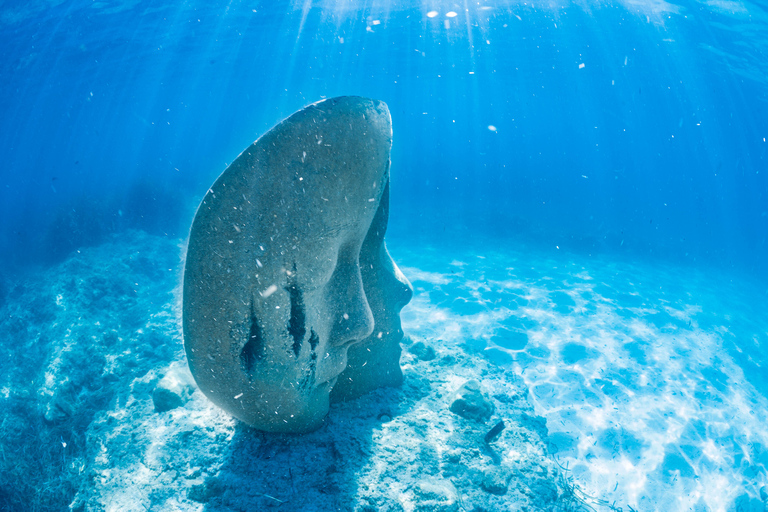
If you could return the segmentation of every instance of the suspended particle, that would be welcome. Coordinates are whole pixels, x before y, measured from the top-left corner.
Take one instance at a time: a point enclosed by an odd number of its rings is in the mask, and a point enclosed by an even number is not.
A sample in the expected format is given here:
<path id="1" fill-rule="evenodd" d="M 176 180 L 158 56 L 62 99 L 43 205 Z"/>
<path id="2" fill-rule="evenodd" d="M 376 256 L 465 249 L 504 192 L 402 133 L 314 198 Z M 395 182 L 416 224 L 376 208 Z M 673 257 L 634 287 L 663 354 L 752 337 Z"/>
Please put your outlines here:
<path id="1" fill-rule="evenodd" d="M 260 292 L 260 295 L 264 298 L 266 298 L 270 296 L 275 292 L 277 291 L 277 286 L 273 284 L 272 284 L 262 292 Z"/>

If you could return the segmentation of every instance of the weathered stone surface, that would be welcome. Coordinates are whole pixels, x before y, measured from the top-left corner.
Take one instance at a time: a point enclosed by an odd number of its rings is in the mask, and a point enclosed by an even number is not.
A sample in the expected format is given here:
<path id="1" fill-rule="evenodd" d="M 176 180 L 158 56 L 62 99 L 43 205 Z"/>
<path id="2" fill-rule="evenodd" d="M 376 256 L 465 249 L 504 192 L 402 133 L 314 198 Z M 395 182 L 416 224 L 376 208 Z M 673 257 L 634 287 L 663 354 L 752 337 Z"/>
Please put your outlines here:
<path id="1" fill-rule="evenodd" d="M 481 485 L 482 489 L 491 494 L 498 495 L 503 495 L 507 493 L 510 476 L 508 472 L 502 468 L 492 467 L 484 471 Z"/>
<path id="2" fill-rule="evenodd" d="M 357 97 L 341 97 L 318 102 L 290 116 L 246 149 L 212 185 L 198 209 L 190 233 L 184 276 L 183 319 L 185 346 L 190 369 L 201 391 L 224 410 L 258 429 L 279 432 L 305 432 L 318 428 L 329 409 L 330 391 L 340 379 L 338 399 L 347 399 L 384 384 L 398 384 L 402 378 L 399 367 L 400 309 L 411 299 L 411 287 L 389 256 L 383 241 L 388 213 L 389 156 L 392 134 L 389 110 L 383 102 Z"/>
<path id="3" fill-rule="evenodd" d="M 494 404 L 488 400 L 481 391 L 479 382 L 475 380 L 469 380 L 459 388 L 450 406 L 450 411 L 467 419 L 482 422 L 486 421 L 490 418 L 494 411 Z"/>
<path id="4" fill-rule="evenodd" d="M 387 183 L 379 207 L 367 235 L 360 254 L 360 266 L 365 294 L 374 319 L 374 329 L 370 336 L 361 342 L 350 346 L 347 356 L 347 367 L 339 377 L 330 397 L 332 402 L 336 402 L 353 399 L 381 386 L 397 386 L 402 383 L 403 377 L 399 362 L 401 353 L 400 342 L 403 337 L 399 312 L 410 300 L 413 294 L 411 285 L 389 255 L 384 240 L 389 214 L 389 186 Z"/>
<path id="5" fill-rule="evenodd" d="M 191 375 L 186 367 L 178 366 L 174 366 L 167 371 L 161 380 L 159 380 L 152 394 L 154 406 L 157 412 L 165 412 L 176 408 L 181 407 L 189 401 L 191 395 L 194 391 L 194 383 Z"/>

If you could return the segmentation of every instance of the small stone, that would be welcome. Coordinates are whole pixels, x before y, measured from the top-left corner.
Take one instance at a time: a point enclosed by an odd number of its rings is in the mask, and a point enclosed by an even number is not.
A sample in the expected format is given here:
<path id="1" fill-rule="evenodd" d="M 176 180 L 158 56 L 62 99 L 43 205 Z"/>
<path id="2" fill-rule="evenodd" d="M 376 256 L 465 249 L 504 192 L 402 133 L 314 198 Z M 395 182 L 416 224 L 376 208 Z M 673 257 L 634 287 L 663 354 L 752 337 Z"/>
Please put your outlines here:
<path id="1" fill-rule="evenodd" d="M 455 464 L 460 463 L 461 459 L 461 452 L 458 450 L 450 450 L 443 453 L 443 458 L 446 463 Z"/>
<path id="2" fill-rule="evenodd" d="M 183 406 L 189 401 L 190 397 L 194 390 L 194 386 L 192 377 L 186 367 L 178 366 L 170 369 L 158 383 L 152 395 L 154 405 L 157 412 L 165 412 Z"/>
<path id="3" fill-rule="evenodd" d="M 189 489 L 187 493 L 187 498 L 193 501 L 200 503 L 204 503 L 208 501 L 209 497 L 204 483 L 192 485 Z"/>
<path id="4" fill-rule="evenodd" d="M 409 349 L 409 351 L 416 356 L 419 360 L 424 361 L 430 361 L 436 359 L 436 353 L 434 349 L 431 345 L 427 345 L 420 341 L 414 343 Z"/>
<path id="5" fill-rule="evenodd" d="M 450 481 L 436 478 L 421 481 L 414 487 L 414 497 L 416 502 L 414 512 L 459 512 L 458 492 Z"/>
<path id="6" fill-rule="evenodd" d="M 202 483 L 191 486 L 188 491 L 187 494 L 188 499 L 201 503 L 207 503 L 210 499 L 222 494 L 224 490 L 223 485 L 215 478 L 209 477 Z"/>
<path id="7" fill-rule="evenodd" d="M 444 356 L 439 360 L 438 364 L 442 366 L 454 366 L 457 362 L 457 361 L 456 357 L 450 354 Z"/>
<path id="8" fill-rule="evenodd" d="M 191 467 L 185 472 L 184 477 L 187 479 L 196 479 L 200 477 L 202 473 L 202 468 L 199 466 L 194 466 L 196 467 Z"/>
<path id="9" fill-rule="evenodd" d="M 502 469 L 493 467 L 484 471 L 483 478 L 481 485 L 482 489 L 491 494 L 498 495 L 500 496 L 506 494 L 509 482 L 509 474 Z"/>
<path id="10" fill-rule="evenodd" d="M 72 399 L 62 394 L 57 393 L 45 404 L 43 413 L 46 421 L 53 424 L 60 423 L 71 417 L 77 407 Z"/>
<path id="11" fill-rule="evenodd" d="M 494 411 L 494 406 L 483 394 L 480 388 L 480 384 L 475 380 L 471 380 L 463 384 L 456 393 L 455 398 L 451 404 L 449 410 L 454 413 L 467 419 L 481 422 L 485 422 L 490 418 Z"/>

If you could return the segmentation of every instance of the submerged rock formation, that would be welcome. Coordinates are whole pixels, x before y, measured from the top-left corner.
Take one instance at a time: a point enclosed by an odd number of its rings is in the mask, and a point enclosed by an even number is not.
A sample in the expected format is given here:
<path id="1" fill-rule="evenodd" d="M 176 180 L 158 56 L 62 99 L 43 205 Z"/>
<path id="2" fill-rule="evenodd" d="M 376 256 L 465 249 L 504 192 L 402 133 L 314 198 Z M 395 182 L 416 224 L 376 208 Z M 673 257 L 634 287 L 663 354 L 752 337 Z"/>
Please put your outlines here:
<path id="1" fill-rule="evenodd" d="M 411 286 L 388 255 L 383 241 L 388 215 L 389 155 L 392 137 L 390 113 L 384 102 L 356 97 L 341 97 L 315 103 L 287 118 L 246 149 L 217 179 L 200 204 L 191 229 L 184 274 L 183 323 L 185 346 L 191 372 L 202 392 L 225 411 L 258 429 L 277 432 L 306 432 L 318 427 L 329 410 L 330 392 L 344 371 L 338 399 L 348 399 L 385 384 L 398 384 L 402 378 L 399 366 L 400 310 L 411 298 Z"/>

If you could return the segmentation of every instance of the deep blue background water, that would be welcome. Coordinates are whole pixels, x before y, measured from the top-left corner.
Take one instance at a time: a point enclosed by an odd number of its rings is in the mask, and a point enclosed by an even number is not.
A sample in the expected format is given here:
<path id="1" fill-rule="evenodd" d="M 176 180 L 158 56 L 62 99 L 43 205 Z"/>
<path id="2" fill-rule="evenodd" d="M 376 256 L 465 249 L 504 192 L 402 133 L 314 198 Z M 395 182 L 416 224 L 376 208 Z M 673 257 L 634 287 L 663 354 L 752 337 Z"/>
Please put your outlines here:
<path id="1" fill-rule="evenodd" d="M 32 2 L 0 2 L 0 254 L 5 267 L 58 260 L 80 245 L 97 243 L 108 233 L 132 227 L 184 237 L 198 200 L 220 172 L 252 141 L 291 112 L 324 97 L 353 93 L 385 100 L 392 111 L 394 129 L 391 238 L 443 236 L 491 241 L 499 236 L 587 253 L 602 252 L 630 258 L 660 258 L 726 268 L 765 280 L 768 241 L 768 15 L 764 7 L 744 2 L 563 2 L 329 1 L 325 2 L 209 1 L 165 2 L 130 0 L 124 2 L 39 0 Z"/>

